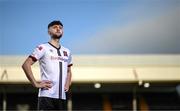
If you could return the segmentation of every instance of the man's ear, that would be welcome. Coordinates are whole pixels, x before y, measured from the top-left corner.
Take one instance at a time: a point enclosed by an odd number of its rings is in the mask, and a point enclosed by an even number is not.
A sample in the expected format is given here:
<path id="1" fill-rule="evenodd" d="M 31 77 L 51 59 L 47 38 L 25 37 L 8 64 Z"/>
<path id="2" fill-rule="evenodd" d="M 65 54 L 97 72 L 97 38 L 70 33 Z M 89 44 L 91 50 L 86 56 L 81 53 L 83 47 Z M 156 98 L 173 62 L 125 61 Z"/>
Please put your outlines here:
<path id="1" fill-rule="evenodd" d="M 51 33 L 48 29 L 48 34 L 51 35 Z"/>

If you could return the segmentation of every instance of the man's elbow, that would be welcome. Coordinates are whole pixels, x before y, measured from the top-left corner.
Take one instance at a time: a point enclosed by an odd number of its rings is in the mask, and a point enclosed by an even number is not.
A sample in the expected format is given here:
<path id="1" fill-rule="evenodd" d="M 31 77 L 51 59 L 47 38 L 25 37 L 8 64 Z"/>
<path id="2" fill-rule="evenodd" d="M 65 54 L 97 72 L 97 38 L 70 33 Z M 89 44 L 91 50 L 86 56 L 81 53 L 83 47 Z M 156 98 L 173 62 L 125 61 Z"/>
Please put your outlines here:
<path id="1" fill-rule="evenodd" d="M 30 59 L 28 57 L 22 65 L 22 68 L 23 70 L 28 68 L 29 67 L 33 64 L 33 61 Z"/>
<path id="2" fill-rule="evenodd" d="M 22 67 L 23 71 L 25 69 L 26 63 L 24 62 L 21 67 Z"/>
<path id="3" fill-rule="evenodd" d="M 26 60 L 22 65 L 23 66 L 21 66 L 23 70 L 26 70 L 30 65 L 29 61 Z"/>

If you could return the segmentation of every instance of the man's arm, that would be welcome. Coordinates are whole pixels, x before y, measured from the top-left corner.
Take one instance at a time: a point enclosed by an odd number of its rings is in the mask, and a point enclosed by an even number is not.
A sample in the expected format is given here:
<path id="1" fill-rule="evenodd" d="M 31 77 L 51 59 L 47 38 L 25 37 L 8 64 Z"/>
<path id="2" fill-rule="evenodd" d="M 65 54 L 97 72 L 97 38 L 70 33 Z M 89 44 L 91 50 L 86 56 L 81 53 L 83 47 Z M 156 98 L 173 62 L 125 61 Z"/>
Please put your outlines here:
<path id="1" fill-rule="evenodd" d="M 26 75 L 26 76 L 33 86 L 37 88 L 43 88 L 47 89 L 51 88 L 51 82 L 49 81 L 44 81 L 38 82 L 36 81 L 32 72 L 31 65 L 32 65 L 36 62 L 34 61 L 33 60 L 31 57 L 28 57 L 25 61 L 22 66 L 22 68 L 24 71 Z"/>
<path id="2" fill-rule="evenodd" d="M 67 75 L 64 91 L 65 89 L 65 92 L 68 92 L 69 88 L 71 84 L 71 76 L 72 78 L 71 66 L 69 68 L 68 66 Z"/>

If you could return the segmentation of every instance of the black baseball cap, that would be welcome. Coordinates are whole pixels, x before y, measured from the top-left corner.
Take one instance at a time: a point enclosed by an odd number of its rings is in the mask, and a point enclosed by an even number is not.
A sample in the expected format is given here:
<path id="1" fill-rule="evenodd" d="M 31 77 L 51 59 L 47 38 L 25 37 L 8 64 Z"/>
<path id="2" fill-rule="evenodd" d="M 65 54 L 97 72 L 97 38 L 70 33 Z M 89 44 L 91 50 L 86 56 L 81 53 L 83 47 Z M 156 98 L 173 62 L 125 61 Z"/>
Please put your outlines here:
<path id="1" fill-rule="evenodd" d="M 57 20 L 53 21 L 52 22 L 48 24 L 48 30 L 49 28 L 50 27 L 54 25 L 61 25 L 63 28 L 63 23 L 62 25 L 61 21 L 55 21 Z"/>

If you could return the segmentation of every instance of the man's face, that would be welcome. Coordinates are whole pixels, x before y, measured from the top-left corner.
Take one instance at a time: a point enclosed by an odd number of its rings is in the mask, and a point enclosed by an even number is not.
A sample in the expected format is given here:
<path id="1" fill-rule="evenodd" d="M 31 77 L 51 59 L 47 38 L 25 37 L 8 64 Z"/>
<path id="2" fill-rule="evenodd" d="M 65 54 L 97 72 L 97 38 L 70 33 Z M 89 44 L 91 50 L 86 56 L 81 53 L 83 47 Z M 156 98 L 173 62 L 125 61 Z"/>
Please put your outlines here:
<path id="1" fill-rule="evenodd" d="M 62 37 L 63 33 L 63 27 L 60 25 L 54 25 L 50 27 L 49 26 L 48 32 L 52 38 L 60 39 Z"/>

